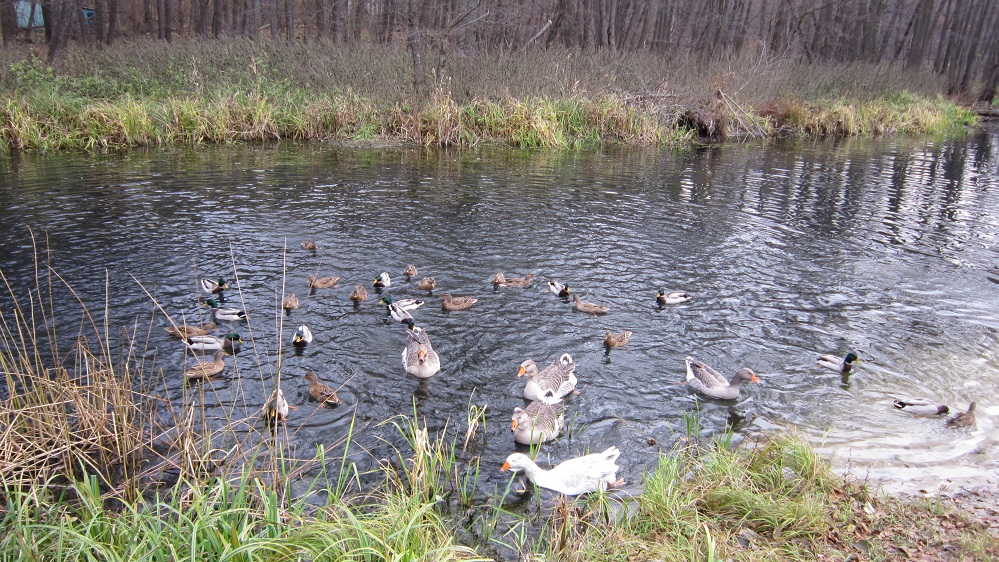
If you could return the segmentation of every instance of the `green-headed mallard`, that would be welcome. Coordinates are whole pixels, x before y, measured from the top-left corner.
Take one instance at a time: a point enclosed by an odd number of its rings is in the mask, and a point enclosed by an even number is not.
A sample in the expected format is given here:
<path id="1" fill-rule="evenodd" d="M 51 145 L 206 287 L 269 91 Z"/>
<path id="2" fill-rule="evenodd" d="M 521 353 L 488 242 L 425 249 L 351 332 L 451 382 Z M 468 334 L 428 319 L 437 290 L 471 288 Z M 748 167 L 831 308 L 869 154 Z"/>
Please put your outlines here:
<path id="1" fill-rule="evenodd" d="M 416 324 L 411 314 L 394 303 L 388 305 L 390 315 L 396 321 L 407 325 L 410 329 Z"/>
<path id="2" fill-rule="evenodd" d="M 202 380 L 210 378 L 222 372 L 225 368 L 224 357 L 228 353 L 223 349 L 219 349 L 214 353 L 213 361 L 209 362 L 203 361 L 199 361 L 197 365 L 184 372 L 184 378 L 190 380 Z"/>
<path id="3" fill-rule="evenodd" d="M 264 414 L 265 419 L 273 421 L 282 421 L 286 420 L 290 410 L 290 406 L 285 397 L 280 387 L 273 391 L 266 404 Z"/>
<path id="4" fill-rule="evenodd" d="M 656 295 L 656 299 L 659 306 L 683 303 L 692 299 L 692 295 L 682 291 L 676 291 L 668 292 L 664 289 L 660 289 Z"/>
<path id="5" fill-rule="evenodd" d="M 432 291 L 437 288 L 437 283 L 434 277 L 423 277 L 417 285 L 417 289 L 420 290 Z"/>
<path id="6" fill-rule="evenodd" d="M 205 278 L 201 279 L 201 288 L 209 295 L 219 294 L 225 291 L 228 287 L 227 281 L 220 276 L 217 281 Z"/>
<path id="7" fill-rule="evenodd" d="M 529 286 L 531 282 L 534 277 L 533 273 L 527 273 L 524 277 L 514 278 L 507 278 L 499 284 L 503 286 L 510 287 L 525 287 Z"/>
<path id="8" fill-rule="evenodd" d="M 418 270 L 416 266 L 411 264 L 404 269 L 403 274 L 406 278 L 417 276 L 418 274 Z"/>
<path id="9" fill-rule="evenodd" d="M 169 334 L 182 340 L 186 340 L 191 337 L 208 335 L 217 328 L 217 324 L 213 322 L 209 322 L 199 326 L 188 326 L 190 325 L 170 326 L 164 328 Z"/>
<path id="10" fill-rule="evenodd" d="M 424 305 L 426 301 L 407 298 L 405 299 L 393 300 L 391 296 L 385 295 L 378 301 L 386 306 L 386 309 L 390 309 L 393 304 L 402 310 L 409 311 L 415 310 Z"/>
<path id="11" fill-rule="evenodd" d="M 302 324 L 296 330 L 293 335 L 292 344 L 297 347 L 303 347 L 312 342 L 313 340 L 313 334 L 306 325 Z"/>
<path id="12" fill-rule="evenodd" d="M 316 373 L 309 371 L 303 378 L 309 382 L 309 387 L 308 392 L 314 399 L 321 403 L 338 404 L 340 401 L 335 389 L 326 384 L 319 382 Z"/>
<path id="13" fill-rule="evenodd" d="M 554 281 L 548 281 L 548 291 L 562 298 L 567 298 L 571 292 L 570 286 Z"/>
<path id="14" fill-rule="evenodd" d="M 566 460 L 550 470 L 541 469 L 530 457 L 521 453 L 514 453 L 508 456 L 500 470 L 523 471 L 529 480 L 540 487 L 549 489 L 569 496 L 604 490 L 609 486 L 618 486 L 624 483 L 616 478 L 618 467 L 615 462 L 620 454 L 619 450 L 612 446 L 604 451 Z"/>
<path id="15" fill-rule="evenodd" d="M 315 289 L 320 289 L 335 288 L 340 278 L 339 276 L 325 276 L 317 278 L 311 275 L 308 277 L 310 288 Z"/>
<path id="16" fill-rule="evenodd" d="M 421 327 L 413 327 L 407 331 L 407 343 L 402 353 L 402 364 L 408 373 L 422 379 L 428 378 L 440 371 L 440 360 L 438 355 L 433 349 L 427 334 Z"/>
<path id="17" fill-rule="evenodd" d="M 955 428 L 969 427 L 975 424 L 976 418 L 975 416 L 976 402 L 971 402 L 966 412 L 962 412 L 947 420 L 944 424 L 948 427 Z"/>
<path id="18" fill-rule="evenodd" d="M 365 301 L 368 297 L 368 293 L 363 285 L 357 284 L 352 292 L 350 293 L 349 298 L 351 301 L 358 302 Z"/>
<path id="19" fill-rule="evenodd" d="M 850 352 L 844 357 L 840 357 L 831 354 L 821 355 L 817 358 L 817 366 L 843 373 L 847 373 L 851 371 L 854 363 L 860 363 L 858 356 L 854 352 Z"/>
<path id="20" fill-rule="evenodd" d="M 689 356 L 685 358 L 686 366 L 686 382 L 693 389 L 707 396 L 727 400 L 738 399 L 740 386 L 743 381 L 750 381 L 759 383 L 759 379 L 752 369 L 743 368 L 729 381 L 717 371 L 703 362 L 694 359 Z"/>
<path id="21" fill-rule="evenodd" d="M 286 311 L 290 313 L 291 310 L 299 308 L 300 302 L 297 296 L 293 292 L 284 298 L 282 302 L 282 308 Z"/>
<path id="22" fill-rule="evenodd" d="M 477 298 L 466 296 L 453 297 L 450 293 L 445 293 L 441 296 L 442 302 L 442 309 L 446 311 L 452 311 L 465 310 L 473 306 L 478 300 Z"/>
<path id="23" fill-rule="evenodd" d="M 208 299 L 204 305 L 213 308 L 213 315 L 215 319 L 223 321 L 238 321 L 246 319 L 246 312 L 242 310 L 231 308 L 221 308 L 219 302 L 215 299 Z"/>
<path id="24" fill-rule="evenodd" d="M 894 408 L 919 416 L 936 416 L 949 413 L 949 407 L 923 398 L 906 398 L 905 400 L 897 399 L 893 401 Z"/>
<path id="25" fill-rule="evenodd" d="M 573 294 L 575 309 L 580 312 L 589 313 L 596 315 L 601 314 L 606 314 L 610 309 L 606 306 L 590 302 L 583 301 L 578 294 Z"/>
<path id="26" fill-rule="evenodd" d="M 224 349 L 229 354 L 233 354 L 236 344 L 244 343 L 240 335 L 235 333 L 230 333 L 222 337 L 215 337 L 210 335 L 198 336 L 193 336 L 185 340 L 189 348 L 196 351 L 214 351 Z"/>
<path id="27" fill-rule="evenodd" d="M 315 251 L 319 248 L 317 242 L 313 241 L 304 241 L 300 243 L 302 248 L 303 249 L 311 251 Z"/>
<path id="28" fill-rule="evenodd" d="M 537 365 L 532 359 L 528 359 L 521 363 L 517 375 L 519 377 L 524 376 L 528 377 L 523 394 L 525 398 L 532 401 L 544 396 L 556 399 L 560 399 L 575 390 L 577 380 L 574 374 L 575 364 L 573 358 L 567 353 L 563 353 L 558 360 L 539 372 Z"/>
<path id="29" fill-rule="evenodd" d="M 603 341 L 606 347 L 611 348 L 621 347 L 628 343 L 633 332 L 627 330 L 619 333 L 613 333 L 608 330 Z"/>
<path id="30" fill-rule="evenodd" d="M 528 445 L 535 445 L 557 438 L 564 426 L 564 408 L 561 399 L 547 399 L 533 401 L 525 408 L 516 407 L 511 418 L 511 431 L 517 443 Z"/>
<path id="31" fill-rule="evenodd" d="M 375 277 L 373 284 L 374 288 L 386 288 L 391 286 L 391 278 L 387 272 L 384 272 L 379 275 Z"/>

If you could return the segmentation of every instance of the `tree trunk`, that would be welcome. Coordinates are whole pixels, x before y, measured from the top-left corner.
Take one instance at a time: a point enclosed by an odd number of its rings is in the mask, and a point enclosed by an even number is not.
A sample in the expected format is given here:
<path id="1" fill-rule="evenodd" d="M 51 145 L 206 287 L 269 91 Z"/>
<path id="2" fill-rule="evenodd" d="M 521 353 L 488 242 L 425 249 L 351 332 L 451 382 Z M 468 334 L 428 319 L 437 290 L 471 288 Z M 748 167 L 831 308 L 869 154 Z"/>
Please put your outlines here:
<path id="1" fill-rule="evenodd" d="M 110 45 L 115 41 L 117 34 L 117 30 L 119 14 L 119 5 L 118 0 L 107 0 L 107 30 L 105 36 L 105 44 Z"/>
<path id="2" fill-rule="evenodd" d="M 2 34 L 3 44 L 8 45 L 16 36 L 18 30 L 18 26 L 16 8 L 13 1 L 8 0 L 6 1 L 0 1 L 0 31 Z M 31 24 L 31 20 L 29 20 L 29 28 Z"/>
<path id="3" fill-rule="evenodd" d="M 51 28 L 47 59 L 51 65 L 64 49 L 67 43 L 71 21 L 77 7 L 75 1 L 62 0 L 55 7 L 48 10 L 49 14 L 53 16 L 53 22 Z"/>

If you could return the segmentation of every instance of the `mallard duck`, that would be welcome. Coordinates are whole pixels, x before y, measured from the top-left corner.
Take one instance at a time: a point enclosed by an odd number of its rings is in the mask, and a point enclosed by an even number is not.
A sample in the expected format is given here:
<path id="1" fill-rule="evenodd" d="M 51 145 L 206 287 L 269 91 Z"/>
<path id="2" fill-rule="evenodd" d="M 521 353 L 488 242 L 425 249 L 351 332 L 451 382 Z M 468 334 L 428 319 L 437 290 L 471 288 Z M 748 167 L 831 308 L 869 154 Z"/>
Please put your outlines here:
<path id="1" fill-rule="evenodd" d="M 606 314 L 610 309 L 606 306 L 584 301 L 580 298 L 578 294 L 573 294 L 575 305 L 575 309 L 580 312 L 589 313 L 596 315 L 601 314 Z"/>
<path id="2" fill-rule="evenodd" d="M 384 272 L 379 275 L 375 277 L 374 281 L 373 286 L 377 288 L 385 288 L 391 286 L 391 280 L 389 274 L 386 272 Z"/>
<path id="3" fill-rule="evenodd" d="M 166 331 L 173 336 L 183 340 L 197 336 L 204 336 L 208 335 L 217 328 L 217 324 L 213 322 L 208 322 L 199 327 L 186 325 L 165 327 Z"/>
<path id="4" fill-rule="evenodd" d="M 314 241 L 302 241 L 301 244 L 302 249 L 313 251 L 316 251 L 318 248 L 318 244 Z"/>
<path id="5" fill-rule="evenodd" d="M 350 294 L 349 299 L 356 302 L 367 300 L 368 294 L 364 286 L 359 284 L 358 284 Z"/>
<path id="6" fill-rule="evenodd" d="M 477 298 L 465 296 L 454 297 L 449 293 L 444 293 L 442 296 L 442 309 L 446 311 L 454 311 L 467 309 L 473 306 L 478 300 Z"/>
<path id="7" fill-rule="evenodd" d="M 440 360 L 438 355 L 432 348 L 428 335 L 422 328 L 412 326 L 407 332 L 407 344 L 402 352 L 402 363 L 407 373 L 411 374 L 421 379 L 429 378 L 440 371 Z"/>
<path id="8" fill-rule="evenodd" d="M 205 306 L 212 308 L 215 319 L 223 321 L 238 321 L 246 319 L 246 312 L 242 310 L 231 308 L 221 308 L 219 302 L 215 299 L 209 299 L 205 302 Z"/>
<path id="9" fill-rule="evenodd" d="M 418 274 L 418 270 L 416 266 L 410 263 L 403 271 L 403 275 L 407 277 L 413 277 Z"/>
<path id="10" fill-rule="evenodd" d="M 817 358 L 817 366 L 843 373 L 847 373 L 851 371 L 854 362 L 860 363 L 858 356 L 854 352 L 850 352 L 843 358 L 831 354 L 821 355 Z"/>
<path id="11" fill-rule="evenodd" d="M 524 277 L 516 278 L 508 278 L 499 284 L 509 287 L 526 287 L 530 285 L 531 281 L 534 277 L 533 273 L 527 273 Z"/>
<path id="12" fill-rule="evenodd" d="M 621 347 L 628 343 L 633 332 L 627 330 L 616 334 L 608 330 L 603 341 L 606 347 L 611 348 Z"/>
<path id="13" fill-rule="evenodd" d="M 393 300 L 391 296 L 385 295 L 378 301 L 385 305 L 388 310 L 393 304 L 402 310 L 409 311 L 415 310 L 424 305 L 426 301 L 414 299 L 405 299 Z"/>
<path id="14" fill-rule="evenodd" d="M 945 405 L 939 404 L 923 398 L 909 398 L 904 400 L 898 399 L 894 400 L 893 404 L 895 408 L 911 413 L 918 416 L 935 416 L 949 413 L 949 407 Z"/>
<path id="15" fill-rule="evenodd" d="M 292 342 L 295 347 L 303 347 L 312 342 L 313 340 L 313 335 L 307 326 L 303 324 L 297 328 L 293 335 Z"/>
<path id="16" fill-rule="evenodd" d="M 199 361 L 197 365 L 184 372 L 184 378 L 190 380 L 201 380 L 210 378 L 222 372 L 225 368 L 224 357 L 227 353 L 224 349 L 220 349 L 215 352 L 212 362 Z"/>
<path id="17" fill-rule="evenodd" d="M 499 272 L 494 275 L 490 278 L 490 282 L 495 286 L 503 285 L 507 281 L 503 272 Z"/>
<path id="18" fill-rule="evenodd" d="M 300 302 L 297 296 L 293 292 L 284 298 L 282 302 L 282 307 L 285 311 L 290 312 L 291 310 L 299 308 Z"/>
<path id="19" fill-rule="evenodd" d="M 265 406 L 264 418 L 273 421 L 282 421 L 286 420 L 290 410 L 290 406 L 285 397 L 280 387 L 278 387 L 272 393 Z"/>
<path id="20" fill-rule="evenodd" d="M 416 324 L 411 314 L 394 303 L 388 305 L 389 312 L 393 319 L 399 322 L 407 325 L 407 327 L 411 328 Z"/>
<path id="21" fill-rule="evenodd" d="M 335 288 L 340 278 L 339 276 L 325 276 L 318 278 L 311 276 L 308 277 L 310 288 L 315 289 L 320 289 Z"/>
<path id="22" fill-rule="evenodd" d="M 201 287 L 206 293 L 212 295 L 221 293 L 228 289 L 228 283 L 220 276 L 217 281 L 205 278 L 201 279 Z"/>
<path id="23" fill-rule="evenodd" d="M 309 387 L 308 392 L 314 399 L 321 403 L 339 404 L 340 400 L 335 389 L 326 384 L 319 382 L 316 373 L 309 371 L 303 378 L 309 382 Z"/>
<path id="24" fill-rule="evenodd" d="M 420 280 L 417 286 L 417 290 L 423 290 L 432 291 L 437 288 L 437 283 L 434 277 L 425 277 Z"/>
<path id="25" fill-rule="evenodd" d="M 526 409 L 516 407 L 511 418 L 511 431 L 517 443 L 528 445 L 535 445 L 557 438 L 564 426 L 564 408 L 560 399 L 547 399 L 541 400 L 536 400 L 530 403 Z"/>
<path id="26" fill-rule="evenodd" d="M 239 344 L 244 343 L 240 335 L 235 333 L 230 333 L 220 338 L 209 335 L 197 336 L 193 336 L 187 339 L 186 343 L 190 349 L 197 351 L 214 351 L 224 349 L 228 354 L 232 354 L 237 343 Z"/>
<path id="27" fill-rule="evenodd" d="M 689 386 L 697 391 L 710 397 L 729 400 L 738 398 L 741 384 L 744 380 L 759 383 L 757 375 L 749 368 L 742 368 L 730 381 L 713 368 L 702 362 L 689 357 L 685 357 L 687 374 L 686 381 Z"/>
<path id="28" fill-rule="evenodd" d="M 617 466 L 615 462 L 620 454 L 619 450 L 612 446 L 604 451 L 566 460 L 550 470 L 542 469 L 526 455 L 519 453 L 510 454 L 500 470 L 524 471 L 528 479 L 540 487 L 547 488 L 566 495 L 576 495 L 605 489 L 609 486 L 618 486 L 624 482 L 616 479 Z"/>
<path id="29" fill-rule="evenodd" d="M 952 428 L 956 428 L 969 427 L 975 424 L 976 418 L 975 416 L 976 402 L 971 402 L 966 412 L 962 412 L 947 420 L 946 419 L 945 425 Z"/>
<path id="30" fill-rule="evenodd" d="M 688 293 L 681 291 L 666 292 L 665 289 L 660 289 L 657 293 L 656 297 L 657 303 L 661 306 L 683 303 L 692 299 L 692 295 Z"/>
<path id="31" fill-rule="evenodd" d="M 571 292 L 570 287 L 556 281 L 549 281 L 548 284 L 549 292 L 550 292 L 562 298 L 567 298 Z"/>
<path id="32" fill-rule="evenodd" d="M 544 396 L 556 399 L 560 399 L 575 390 L 577 380 L 574 374 L 575 363 L 570 354 L 564 353 L 558 360 L 539 372 L 537 365 L 531 358 L 521 363 L 517 375 L 519 377 L 524 376 L 528 377 L 523 394 L 525 398 L 532 401 Z"/>

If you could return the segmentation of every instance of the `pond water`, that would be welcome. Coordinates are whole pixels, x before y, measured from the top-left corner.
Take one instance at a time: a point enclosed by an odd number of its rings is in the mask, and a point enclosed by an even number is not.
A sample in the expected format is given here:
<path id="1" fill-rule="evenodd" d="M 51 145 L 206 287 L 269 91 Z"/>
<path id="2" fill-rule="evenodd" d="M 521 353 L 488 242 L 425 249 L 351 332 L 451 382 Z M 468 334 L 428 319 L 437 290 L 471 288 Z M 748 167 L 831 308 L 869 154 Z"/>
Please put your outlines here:
<path id="1" fill-rule="evenodd" d="M 514 407 L 525 405 L 517 366 L 529 357 L 544 366 L 566 352 L 575 358 L 580 392 L 565 399 L 567 431 L 541 448 L 540 461 L 551 462 L 616 445 L 622 450 L 620 475 L 638 492 L 645 471 L 686 432 L 684 414 L 696 413 L 705 436 L 732 425 L 739 435 L 792 427 L 838 468 L 894 491 L 994 483 L 999 476 L 995 426 L 999 415 L 999 137 L 986 129 L 957 138 L 856 140 L 765 145 L 737 144 L 680 152 L 646 150 L 536 151 L 488 148 L 451 152 L 415 148 L 277 144 L 269 146 L 153 150 L 113 156 L 22 155 L 0 161 L 0 268 L 18 299 L 28 298 L 34 272 L 32 232 L 52 264 L 91 309 L 101 312 L 108 295 L 111 333 L 130 330 L 154 392 L 179 403 L 203 401 L 217 418 L 254 418 L 278 377 L 294 409 L 287 422 L 289 439 L 299 454 L 311 457 L 318 443 L 337 448 L 352 427 L 351 459 L 371 465 L 401 443 L 397 430 L 381 421 L 416 410 L 433 431 L 446 426 L 464 436 L 469 406 L 486 407 L 485 422 L 468 445 L 482 460 L 481 486 L 503 488 L 510 478 L 498 468 L 515 447 L 508 424 Z M 199 278 L 229 278 L 228 304 L 247 309 L 250 321 L 230 327 L 248 340 L 223 377 L 202 385 L 184 385 L 181 374 L 194 358 L 165 332 L 166 312 L 178 323 L 208 320 Z M 399 358 L 407 337 L 376 300 L 371 280 L 384 270 L 395 279 L 386 294 L 427 300 L 413 316 L 428 332 L 443 362 L 443 372 L 424 382 L 405 374 Z M 687 354 L 704 360 L 729 377 L 745 365 L 759 373 L 761 384 L 745 384 L 739 401 L 700 400 L 683 384 Z M 977 400 L 977 424 L 969 429 L 949 429 L 941 417 L 918 418 L 892 408 L 893 398 L 920 396 L 962 410 Z M 548 279 L 567 283 L 576 294 L 611 307 L 607 316 L 584 315 L 546 290 Z M 310 370 L 341 391 L 342 404 L 316 408 L 301 377 Z M 852 351 L 863 361 L 849 376 L 815 369 L 816 355 Z M 61 292 L 53 304 L 68 339 L 80 331 L 79 304 Z M 480 299 L 469 311 L 443 312 L 438 298 L 446 291 Z M 537 276 L 530 288 L 494 288 L 488 280 L 495 273 Z M 659 308 L 654 297 L 659 288 L 689 291 L 693 300 Z M 300 323 L 309 325 L 316 340 L 299 354 L 287 344 Z M 607 353 L 602 342 L 606 330 L 634 332 L 630 344 Z M 307 275 L 341 275 L 340 288 L 308 291 Z M 282 291 L 297 293 L 302 305 L 287 317 L 277 309 Z M 355 308 L 347 294 L 359 282 L 372 297 Z M 414 287 L 423 275 L 437 278 L 433 297 Z M 408 263 L 420 268 L 409 283 L 401 273 Z M 299 247 L 305 239 L 319 243 L 315 253 Z"/>

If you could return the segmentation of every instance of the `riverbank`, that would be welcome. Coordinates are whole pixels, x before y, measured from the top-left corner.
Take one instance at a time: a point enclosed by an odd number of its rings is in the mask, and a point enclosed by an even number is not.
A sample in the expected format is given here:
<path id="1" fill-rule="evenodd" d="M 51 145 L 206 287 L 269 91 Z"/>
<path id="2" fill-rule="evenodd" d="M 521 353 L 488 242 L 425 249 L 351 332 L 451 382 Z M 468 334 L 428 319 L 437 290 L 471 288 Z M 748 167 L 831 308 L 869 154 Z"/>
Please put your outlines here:
<path id="1" fill-rule="evenodd" d="M 407 54 L 403 48 L 376 45 L 284 44 L 235 40 L 161 42 L 137 40 L 107 48 L 75 51 L 51 68 L 26 44 L 2 54 L 0 148 L 6 150 L 58 150 L 101 151 L 176 144 L 261 142 L 285 139 L 327 141 L 393 140 L 433 146 L 469 146 L 487 142 L 523 147 L 563 147 L 615 143 L 675 147 L 734 138 L 806 137 L 938 133 L 976 122 L 975 114 L 941 95 L 942 85 L 934 75 L 870 65 L 802 65 L 777 58 L 702 64 L 697 61 L 668 61 L 646 54 L 620 55 L 549 50 L 453 57 L 446 76 L 426 95 L 413 95 Z"/>

